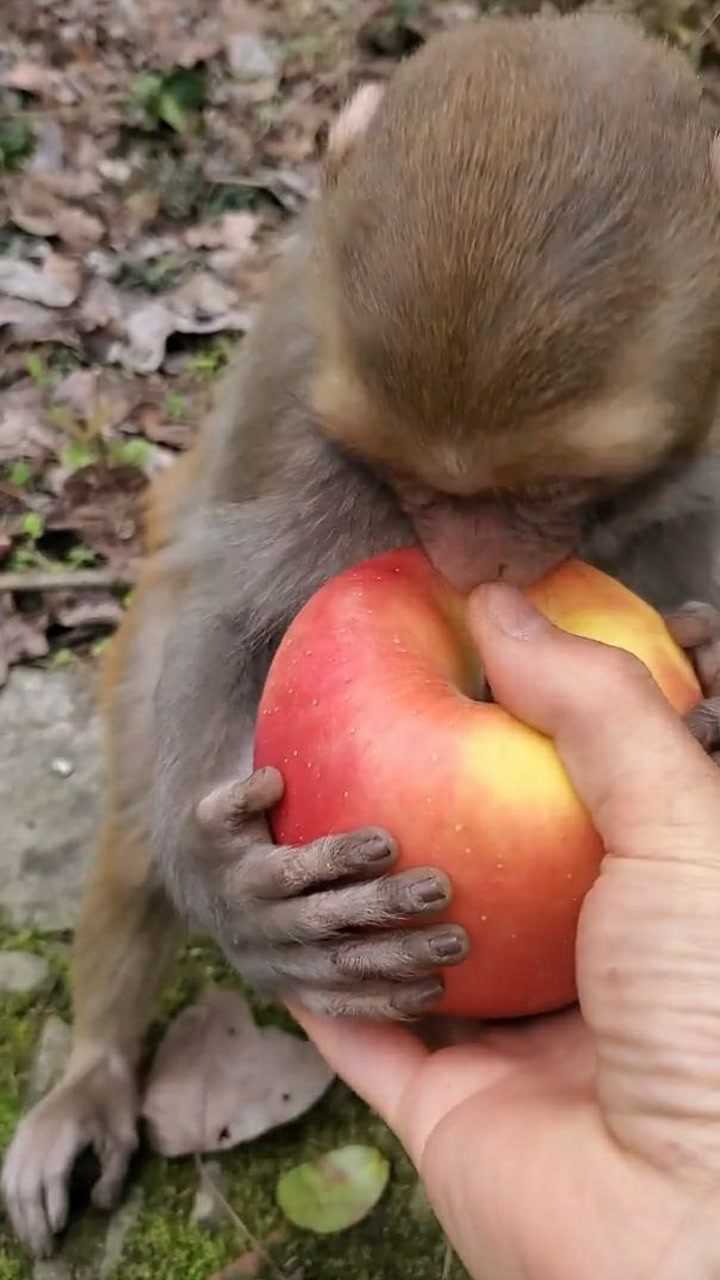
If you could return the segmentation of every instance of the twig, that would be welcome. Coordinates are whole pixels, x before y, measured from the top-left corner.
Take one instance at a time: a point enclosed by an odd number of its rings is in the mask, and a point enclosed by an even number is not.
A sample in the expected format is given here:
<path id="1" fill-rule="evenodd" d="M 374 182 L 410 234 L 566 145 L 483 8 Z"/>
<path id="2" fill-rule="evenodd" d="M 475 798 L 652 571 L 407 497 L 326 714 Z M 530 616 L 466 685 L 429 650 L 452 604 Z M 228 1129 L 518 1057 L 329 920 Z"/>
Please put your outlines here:
<path id="1" fill-rule="evenodd" d="M 10 572 L 0 574 L 0 593 L 17 593 L 83 590 L 102 590 L 131 587 L 136 580 L 137 571 L 134 566 L 130 565 L 121 570 L 108 568 L 77 570 Z"/>
<path id="2" fill-rule="evenodd" d="M 449 1241 L 446 1238 L 441 1280 L 449 1280 L 454 1260 L 454 1251 Z"/>
<path id="3" fill-rule="evenodd" d="M 214 1197 L 228 1218 L 240 1231 L 247 1239 L 252 1247 L 256 1251 L 271 1270 L 278 1280 L 286 1280 L 285 1274 L 261 1242 L 250 1230 L 227 1200 L 220 1189 L 211 1179 L 199 1154 L 195 1153 L 195 1165 L 205 1189 Z"/>

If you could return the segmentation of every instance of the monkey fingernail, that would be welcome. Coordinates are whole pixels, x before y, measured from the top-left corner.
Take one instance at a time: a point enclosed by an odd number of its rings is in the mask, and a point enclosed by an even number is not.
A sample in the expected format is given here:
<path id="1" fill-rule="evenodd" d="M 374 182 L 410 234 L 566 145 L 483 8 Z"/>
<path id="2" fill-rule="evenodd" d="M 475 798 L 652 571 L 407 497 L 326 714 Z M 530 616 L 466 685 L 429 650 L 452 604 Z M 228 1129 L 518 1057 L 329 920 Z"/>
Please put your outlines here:
<path id="1" fill-rule="evenodd" d="M 410 889 L 410 894 L 419 911 L 433 907 L 437 908 L 448 901 L 450 896 L 448 881 L 443 877 L 430 876 L 416 882 Z"/>
<path id="2" fill-rule="evenodd" d="M 429 942 L 429 950 L 434 961 L 443 962 L 464 958 L 468 951 L 468 942 L 464 932 L 457 930 L 447 930 L 432 937 Z"/>
<path id="3" fill-rule="evenodd" d="M 444 984 L 440 979 L 434 978 L 426 983 L 404 993 L 402 1004 L 403 1009 L 408 1013 L 421 1012 L 435 1005 L 444 993 Z"/>
<path id="4" fill-rule="evenodd" d="M 505 634 L 515 639 L 528 639 L 547 630 L 549 625 L 547 621 L 517 588 L 498 583 L 491 583 L 480 588 L 481 596 L 487 616 L 493 624 Z"/>
<path id="5" fill-rule="evenodd" d="M 396 847 L 394 841 L 383 832 L 374 832 L 369 834 L 358 847 L 358 859 L 361 863 L 366 862 L 388 862 L 396 856 Z"/>

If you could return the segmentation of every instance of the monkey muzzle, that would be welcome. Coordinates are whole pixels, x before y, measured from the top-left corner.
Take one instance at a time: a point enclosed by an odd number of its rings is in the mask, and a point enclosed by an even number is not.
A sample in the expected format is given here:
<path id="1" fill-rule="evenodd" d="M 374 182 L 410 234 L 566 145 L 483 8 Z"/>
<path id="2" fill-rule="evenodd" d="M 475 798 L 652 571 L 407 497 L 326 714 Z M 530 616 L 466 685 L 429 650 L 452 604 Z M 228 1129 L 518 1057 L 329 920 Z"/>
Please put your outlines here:
<path id="1" fill-rule="evenodd" d="M 435 567 L 456 589 L 466 592 L 483 583 L 501 580 L 520 587 L 528 586 L 574 553 L 582 531 L 578 512 L 560 512 L 540 507 L 524 510 L 505 503 L 464 499 L 440 502 L 411 516 L 418 538 Z"/>

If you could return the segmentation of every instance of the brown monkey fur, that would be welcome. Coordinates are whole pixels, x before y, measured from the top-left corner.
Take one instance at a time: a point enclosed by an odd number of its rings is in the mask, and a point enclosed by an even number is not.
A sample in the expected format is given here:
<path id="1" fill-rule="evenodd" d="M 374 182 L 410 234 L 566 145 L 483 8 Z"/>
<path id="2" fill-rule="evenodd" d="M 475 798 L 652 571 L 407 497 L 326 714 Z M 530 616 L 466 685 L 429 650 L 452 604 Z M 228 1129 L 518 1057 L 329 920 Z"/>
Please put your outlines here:
<path id="1" fill-rule="evenodd" d="M 667 611 L 697 599 L 717 607 L 718 481 L 715 422 L 720 381 L 720 205 L 712 131 L 700 112 L 700 85 L 683 59 L 617 18 L 587 14 L 564 18 L 492 19 L 435 40 L 398 70 L 386 93 L 368 86 L 345 108 L 330 140 L 323 195 L 291 244 L 256 324 L 195 448 L 156 489 L 148 514 L 148 566 L 106 665 L 104 695 L 110 777 L 104 833 L 82 910 L 74 961 L 75 1042 L 67 1075 L 21 1124 L 4 1165 L 3 1188 L 13 1224 L 32 1250 L 45 1253 L 66 1220 L 68 1176 L 79 1149 L 94 1143 L 102 1168 L 93 1198 L 105 1206 L 117 1196 L 135 1140 L 137 1060 L 152 1000 L 176 945 L 179 918 L 209 931 L 248 981 L 331 1013 L 408 1018 L 429 1009 L 440 991 L 442 966 L 464 958 L 463 931 L 423 919 L 449 903 L 450 887 L 440 871 L 390 874 L 395 853 L 390 835 L 369 829 L 291 851 L 271 846 L 264 814 L 283 787 L 274 770 L 251 775 L 254 710 L 270 660 L 283 631 L 312 592 L 328 577 L 366 556 L 419 539 L 440 569 L 463 587 L 501 576 L 523 584 L 572 552 L 603 566 Z M 695 606 L 674 617 L 678 633 L 698 650 L 709 699 L 695 726 L 710 746 L 717 730 L 715 609 Z"/>

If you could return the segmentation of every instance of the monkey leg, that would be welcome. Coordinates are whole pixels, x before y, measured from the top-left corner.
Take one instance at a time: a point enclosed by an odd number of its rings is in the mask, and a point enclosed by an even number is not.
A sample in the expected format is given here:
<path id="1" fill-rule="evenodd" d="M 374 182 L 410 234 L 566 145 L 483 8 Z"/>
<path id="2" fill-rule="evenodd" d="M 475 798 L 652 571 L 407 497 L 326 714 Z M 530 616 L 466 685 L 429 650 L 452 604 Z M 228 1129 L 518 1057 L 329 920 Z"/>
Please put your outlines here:
<path id="1" fill-rule="evenodd" d="M 146 848 L 109 824 L 104 831 L 95 868 L 84 897 L 74 948 L 73 971 L 74 1032 L 72 1053 L 62 1080 L 22 1121 L 8 1151 L 2 1174 L 2 1189 L 13 1226 L 21 1239 L 37 1256 L 51 1252 L 53 1235 L 63 1229 L 68 1215 L 68 1187 L 75 1159 L 85 1147 L 93 1146 L 100 1165 L 100 1175 L 91 1195 L 96 1206 L 107 1208 L 117 1199 L 136 1141 L 137 1098 L 136 1071 L 143 1033 L 152 1011 L 153 1001 L 177 945 L 179 926 L 163 892 L 155 885 Z"/>
<path id="2" fill-rule="evenodd" d="M 720 762 L 720 611 L 711 605 L 700 602 L 689 602 L 665 617 L 666 623 L 675 640 L 690 653 L 705 699 L 691 710 L 687 717 L 688 726 L 702 746 Z"/>

